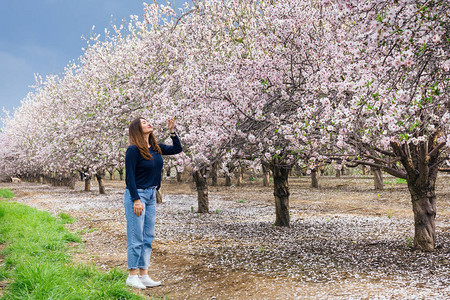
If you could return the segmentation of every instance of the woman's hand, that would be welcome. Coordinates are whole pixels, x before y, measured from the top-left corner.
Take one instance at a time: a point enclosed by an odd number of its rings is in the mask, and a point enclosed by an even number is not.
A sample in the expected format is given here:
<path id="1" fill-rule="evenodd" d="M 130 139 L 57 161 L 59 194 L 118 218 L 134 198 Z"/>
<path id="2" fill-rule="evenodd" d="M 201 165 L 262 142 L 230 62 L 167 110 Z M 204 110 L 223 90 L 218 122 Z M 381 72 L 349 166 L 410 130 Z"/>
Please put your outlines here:
<path id="1" fill-rule="evenodd" d="M 139 218 L 142 214 L 143 208 L 142 201 L 141 203 L 140 199 L 136 199 L 138 200 L 134 200 L 134 211 L 135 213 Z"/>
<path id="2" fill-rule="evenodd" d="M 168 126 L 170 133 L 174 133 L 175 129 L 175 121 L 173 116 L 172 118 L 168 120 Z"/>

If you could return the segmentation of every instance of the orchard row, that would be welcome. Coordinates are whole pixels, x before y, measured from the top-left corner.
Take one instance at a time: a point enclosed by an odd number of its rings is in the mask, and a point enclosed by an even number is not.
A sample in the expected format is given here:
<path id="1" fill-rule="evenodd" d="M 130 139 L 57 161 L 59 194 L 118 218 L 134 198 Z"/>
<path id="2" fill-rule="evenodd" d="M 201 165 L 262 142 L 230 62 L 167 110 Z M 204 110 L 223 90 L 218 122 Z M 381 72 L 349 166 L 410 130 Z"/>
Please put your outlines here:
<path id="1" fill-rule="evenodd" d="M 434 250 L 436 204 L 435 183 L 439 170 L 447 171 L 450 145 L 449 55 L 450 26 L 448 1 L 326 0 L 281 0 L 247 1 L 197 0 L 176 12 L 169 6 L 145 5 L 143 19 L 133 16 L 127 26 L 113 27 L 112 32 L 105 31 L 104 39 L 94 35 L 79 62 L 67 66 L 63 74 L 38 78 L 35 91 L 30 93 L 13 115 L 5 117 L 0 142 L 0 172 L 9 176 L 47 176 L 62 180 L 79 171 L 86 176 L 103 175 L 108 169 L 123 169 L 128 123 L 136 116 L 147 117 L 163 142 L 169 134 L 165 129 L 167 119 L 174 115 L 185 152 L 167 163 L 181 171 L 185 167 L 192 169 L 199 193 L 199 211 L 207 210 L 205 172 L 213 166 L 225 173 L 242 162 L 256 169 L 266 167 L 272 169 L 276 207 L 276 225 L 289 226 L 289 203 L 288 172 L 298 164 L 314 171 L 320 163 L 333 163 L 337 167 L 363 165 L 382 170 L 407 181 L 411 195 L 415 219 L 415 248 L 427 251 Z"/>

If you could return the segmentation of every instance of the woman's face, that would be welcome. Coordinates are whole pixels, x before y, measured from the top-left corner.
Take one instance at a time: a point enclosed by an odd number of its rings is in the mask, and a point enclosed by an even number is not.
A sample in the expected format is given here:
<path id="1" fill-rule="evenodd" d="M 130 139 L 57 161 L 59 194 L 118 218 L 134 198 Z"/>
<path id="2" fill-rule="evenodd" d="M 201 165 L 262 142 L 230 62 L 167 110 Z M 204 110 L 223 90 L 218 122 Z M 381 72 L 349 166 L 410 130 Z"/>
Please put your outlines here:
<path id="1" fill-rule="evenodd" d="M 148 122 L 147 120 L 143 119 L 141 119 L 140 122 L 141 128 L 143 133 L 146 134 L 151 134 L 153 132 L 153 128 L 152 127 Z"/>

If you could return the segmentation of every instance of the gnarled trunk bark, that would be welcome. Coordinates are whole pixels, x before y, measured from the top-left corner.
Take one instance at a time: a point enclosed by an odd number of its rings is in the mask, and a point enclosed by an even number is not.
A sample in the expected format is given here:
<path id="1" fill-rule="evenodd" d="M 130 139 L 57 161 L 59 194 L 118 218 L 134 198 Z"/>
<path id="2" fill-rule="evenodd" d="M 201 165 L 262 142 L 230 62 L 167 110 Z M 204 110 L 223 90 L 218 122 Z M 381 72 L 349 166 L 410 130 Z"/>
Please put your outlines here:
<path id="1" fill-rule="evenodd" d="M 414 249 L 430 252 L 434 251 L 435 247 L 435 227 L 436 205 L 436 198 L 434 186 L 419 190 L 414 187 L 410 187 L 411 198 L 413 207 L 415 228 L 414 245 Z"/>
<path id="2" fill-rule="evenodd" d="M 382 190 L 384 189 L 383 178 L 382 172 L 380 168 L 371 167 L 371 170 L 374 177 L 374 186 L 375 190 Z"/>
<path id="3" fill-rule="evenodd" d="M 85 176 L 85 177 L 84 181 L 85 185 L 84 191 L 90 191 L 91 189 L 91 180 L 90 176 Z"/>
<path id="4" fill-rule="evenodd" d="M 231 177 L 229 175 L 225 174 L 225 186 L 231 186 Z"/>
<path id="5" fill-rule="evenodd" d="M 103 179 L 105 175 L 104 172 L 101 171 L 96 174 L 96 178 L 99 186 L 99 193 L 102 194 L 106 194 L 105 189 L 104 183 Z"/>
<path id="6" fill-rule="evenodd" d="M 201 171 L 194 171 L 193 175 L 194 181 L 195 182 L 198 195 L 198 212 L 201 213 L 208 213 L 209 211 L 208 189 L 207 184 L 206 178 L 204 176 L 204 172 L 203 170 Z"/>
<path id="7" fill-rule="evenodd" d="M 269 167 L 264 163 L 262 164 L 263 178 L 263 186 L 268 188 L 270 180 L 270 176 Z"/>
<path id="8" fill-rule="evenodd" d="M 218 163 L 216 162 L 212 164 L 211 168 L 211 172 L 212 186 L 217 186 L 218 178 Z"/>
<path id="9" fill-rule="evenodd" d="M 124 180 L 123 176 L 124 172 L 123 169 L 118 169 L 119 174 L 120 176 L 120 180 L 123 181 Z"/>
<path id="10" fill-rule="evenodd" d="M 315 168 L 311 170 L 311 187 L 313 188 L 317 188 L 319 187 L 318 182 L 318 175 L 317 168 Z"/>
<path id="11" fill-rule="evenodd" d="M 290 223 L 289 207 L 289 194 L 288 178 L 289 172 L 291 168 L 284 166 L 277 165 L 276 161 L 272 166 L 272 170 L 274 182 L 274 191 L 276 214 L 276 218 L 275 225 L 280 226 L 289 227 Z"/>
<path id="12" fill-rule="evenodd" d="M 241 185 L 242 187 L 243 181 L 243 177 L 242 168 L 240 167 L 238 168 L 237 169 L 236 173 L 237 179 L 237 183 L 236 185 L 240 187 Z"/>
<path id="13" fill-rule="evenodd" d="M 339 178 L 341 177 L 341 170 L 340 169 L 336 169 L 336 177 Z"/>
<path id="14" fill-rule="evenodd" d="M 394 151 L 400 158 L 400 160 L 405 170 L 406 178 L 411 197 L 414 216 L 415 231 L 414 242 L 414 248 L 417 250 L 430 252 L 435 250 L 435 227 L 436 203 L 435 184 L 439 168 L 439 164 L 443 162 L 440 158 L 440 151 L 446 144 L 442 142 L 438 143 L 438 138 L 441 132 L 436 130 L 435 134 L 430 136 L 427 141 L 423 141 L 416 144 L 401 144 L 394 142 L 390 142 Z"/>

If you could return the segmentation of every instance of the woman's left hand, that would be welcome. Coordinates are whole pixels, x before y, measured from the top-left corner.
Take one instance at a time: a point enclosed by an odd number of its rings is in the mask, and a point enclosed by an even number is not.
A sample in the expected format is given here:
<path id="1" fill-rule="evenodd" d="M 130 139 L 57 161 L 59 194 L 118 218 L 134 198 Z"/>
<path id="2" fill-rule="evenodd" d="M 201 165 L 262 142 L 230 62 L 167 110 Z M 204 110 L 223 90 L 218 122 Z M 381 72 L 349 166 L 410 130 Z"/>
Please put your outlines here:
<path id="1" fill-rule="evenodd" d="M 173 133 L 175 130 L 175 121 L 173 116 L 172 118 L 168 120 L 168 126 L 170 133 Z"/>

